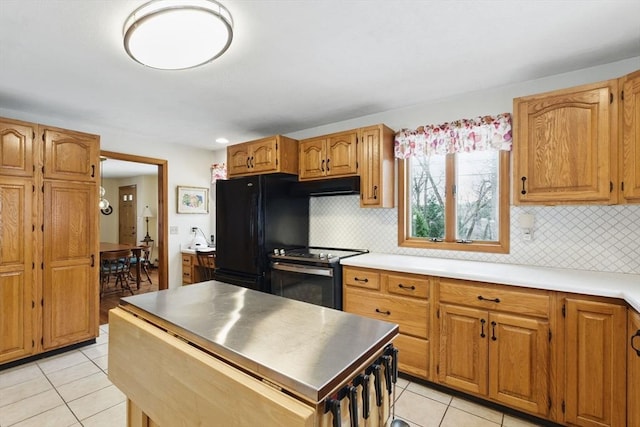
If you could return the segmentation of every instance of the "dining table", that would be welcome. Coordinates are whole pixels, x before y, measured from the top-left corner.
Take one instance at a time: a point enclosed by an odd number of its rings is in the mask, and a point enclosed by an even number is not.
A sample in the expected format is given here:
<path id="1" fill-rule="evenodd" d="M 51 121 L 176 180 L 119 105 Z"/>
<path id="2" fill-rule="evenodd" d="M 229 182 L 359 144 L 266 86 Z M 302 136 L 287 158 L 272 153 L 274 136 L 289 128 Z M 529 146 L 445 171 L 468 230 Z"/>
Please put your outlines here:
<path id="1" fill-rule="evenodd" d="M 128 244 L 124 244 L 105 242 L 100 242 L 100 253 L 101 255 L 106 252 L 112 252 L 126 250 L 131 250 L 132 253 L 136 260 L 135 267 L 136 271 L 136 275 L 135 279 L 136 283 L 136 289 L 139 290 L 141 281 L 141 273 L 140 260 L 143 248 L 142 246 L 136 246 Z"/>

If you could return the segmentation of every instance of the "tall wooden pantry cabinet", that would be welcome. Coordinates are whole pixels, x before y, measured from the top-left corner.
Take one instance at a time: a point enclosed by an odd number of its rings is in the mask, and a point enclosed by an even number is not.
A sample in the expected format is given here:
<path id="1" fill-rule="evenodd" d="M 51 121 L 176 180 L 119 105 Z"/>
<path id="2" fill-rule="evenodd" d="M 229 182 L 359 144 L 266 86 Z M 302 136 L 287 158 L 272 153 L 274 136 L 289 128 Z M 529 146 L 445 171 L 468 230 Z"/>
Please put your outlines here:
<path id="1" fill-rule="evenodd" d="M 98 332 L 99 312 L 99 235 L 98 222 L 99 136 L 14 120 L 0 118 L 0 330 L 3 336 L 0 346 L 0 364 L 95 338 Z"/>

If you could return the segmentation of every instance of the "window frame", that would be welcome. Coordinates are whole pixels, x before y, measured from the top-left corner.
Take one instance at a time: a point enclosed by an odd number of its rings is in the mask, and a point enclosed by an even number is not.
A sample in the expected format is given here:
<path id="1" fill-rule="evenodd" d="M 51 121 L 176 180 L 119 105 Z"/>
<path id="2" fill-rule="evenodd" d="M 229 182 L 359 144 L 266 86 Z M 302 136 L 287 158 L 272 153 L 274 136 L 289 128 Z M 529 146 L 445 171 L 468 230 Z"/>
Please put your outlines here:
<path id="1" fill-rule="evenodd" d="M 499 225 L 499 241 L 494 242 L 480 241 L 474 241 L 470 243 L 459 243 L 455 241 L 455 197 L 453 193 L 453 186 L 455 182 L 455 154 L 446 154 L 445 213 L 446 217 L 445 224 L 445 240 L 440 242 L 434 242 L 424 238 L 411 236 L 411 222 L 407 217 L 411 201 L 406 198 L 409 194 L 406 187 L 410 181 L 408 176 L 410 169 L 407 165 L 408 159 L 398 159 L 398 246 L 414 248 L 476 252 L 497 253 L 509 253 L 510 243 L 510 151 L 503 150 L 499 151 L 499 201 L 498 205 Z M 454 207 L 449 207 L 452 203 Z"/>

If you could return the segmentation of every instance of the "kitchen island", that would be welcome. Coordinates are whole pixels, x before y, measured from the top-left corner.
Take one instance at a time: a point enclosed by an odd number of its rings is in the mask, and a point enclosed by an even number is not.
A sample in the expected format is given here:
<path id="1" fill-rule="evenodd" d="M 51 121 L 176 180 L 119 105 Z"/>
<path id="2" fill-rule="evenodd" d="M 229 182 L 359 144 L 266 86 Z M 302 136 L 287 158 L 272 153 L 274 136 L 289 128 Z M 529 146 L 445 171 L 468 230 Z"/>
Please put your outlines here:
<path id="1" fill-rule="evenodd" d="M 336 416 L 349 423 L 349 417 L 368 418 L 369 425 L 383 425 L 389 414 L 389 396 L 393 354 L 391 343 L 398 333 L 397 325 L 254 291 L 220 282 L 211 281 L 190 286 L 122 298 L 119 307 L 110 312 L 109 379 L 128 396 L 128 426 L 224 425 L 229 426 L 329 426 Z M 362 380 L 371 377 L 370 386 Z"/>

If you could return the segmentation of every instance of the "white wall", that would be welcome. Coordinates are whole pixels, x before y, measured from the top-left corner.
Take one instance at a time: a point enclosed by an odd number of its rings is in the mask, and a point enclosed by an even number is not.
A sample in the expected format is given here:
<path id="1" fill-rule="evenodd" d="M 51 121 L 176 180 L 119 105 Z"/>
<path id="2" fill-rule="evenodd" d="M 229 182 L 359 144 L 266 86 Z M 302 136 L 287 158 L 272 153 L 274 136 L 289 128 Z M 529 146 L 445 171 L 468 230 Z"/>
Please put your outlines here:
<path id="1" fill-rule="evenodd" d="M 361 209 L 357 195 L 311 198 L 310 244 L 318 246 L 364 248 L 377 252 L 543 266 L 640 274 L 640 205 L 618 206 L 511 207 L 511 254 L 502 255 L 452 251 L 443 251 L 402 248 L 397 245 L 397 209 Z M 640 68 L 640 56 L 636 58 L 547 78 L 454 97 L 438 102 L 389 111 L 293 133 L 286 135 L 298 139 L 380 123 L 384 123 L 394 129 L 409 128 L 413 129 L 423 124 L 435 124 L 458 119 L 512 111 L 512 99 L 517 97 L 619 77 Z M 516 227 L 518 216 L 523 212 L 535 214 L 536 222 L 533 242 L 523 242 L 520 230 Z"/>

